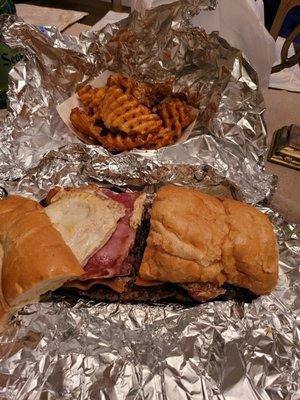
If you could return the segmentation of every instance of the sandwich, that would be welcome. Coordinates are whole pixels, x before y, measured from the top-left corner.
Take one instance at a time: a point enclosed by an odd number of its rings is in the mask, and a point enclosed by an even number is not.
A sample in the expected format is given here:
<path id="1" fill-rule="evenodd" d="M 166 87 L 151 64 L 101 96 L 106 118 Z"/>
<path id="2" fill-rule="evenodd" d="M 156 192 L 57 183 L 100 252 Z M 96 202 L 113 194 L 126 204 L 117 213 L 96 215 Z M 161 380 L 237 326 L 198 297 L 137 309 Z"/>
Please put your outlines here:
<path id="1" fill-rule="evenodd" d="M 276 285 L 278 277 L 278 248 L 271 224 L 266 216 L 254 207 L 231 199 L 214 197 L 196 190 L 170 185 L 163 186 L 157 192 L 150 211 L 150 219 L 144 216 L 145 193 L 132 192 L 119 193 L 93 185 L 76 188 L 53 188 L 41 205 L 35 201 L 17 196 L 10 196 L 0 202 L 0 256 L 1 272 L 0 309 L 3 317 L 11 314 L 24 305 L 38 300 L 42 294 L 59 288 L 65 292 L 74 292 L 97 299 L 115 301 L 159 301 L 174 298 L 181 301 L 202 302 L 214 299 L 226 299 L 233 287 L 245 290 L 255 295 L 269 294 Z"/>
<path id="2" fill-rule="evenodd" d="M 45 207 L 33 200 L 18 196 L 10 196 L 0 201 L 0 265 L 1 269 L 0 310 L 0 319 L 5 319 L 25 305 L 39 300 L 40 296 L 49 291 L 53 291 L 60 287 L 70 285 L 84 290 L 97 283 L 101 283 L 118 291 L 122 290 L 133 268 L 133 253 L 136 231 L 141 221 L 145 195 L 140 193 L 118 193 L 95 186 L 84 186 L 70 189 L 55 188 L 51 190 L 43 203 Z"/>
<path id="3" fill-rule="evenodd" d="M 270 293 L 276 285 L 278 278 L 278 249 L 272 226 L 267 217 L 261 212 L 252 206 L 227 198 L 217 198 L 193 189 L 168 185 L 159 189 L 151 211 L 151 227 L 136 284 L 142 286 L 148 286 L 169 283 L 177 285 L 184 289 L 190 297 L 199 302 L 210 300 L 225 294 L 228 289 L 229 285 L 247 290 L 256 295 L 264 295 Z"/>
<path id="4" fill-rule="evenodd" d="M 60 234 L 55 228 L 39 203 L 35 201 L 18 196 L 10 196 L 0 202 L 0 268 L 1 274 L 0 297 L 0 320 L 8 318 L 17 310 L 29 303 L 39 300 L 40 295 L 50 290 L 55 290 L 69 280 L 81 275 L 84 271 L 73 253 L 63 240 Z"/>

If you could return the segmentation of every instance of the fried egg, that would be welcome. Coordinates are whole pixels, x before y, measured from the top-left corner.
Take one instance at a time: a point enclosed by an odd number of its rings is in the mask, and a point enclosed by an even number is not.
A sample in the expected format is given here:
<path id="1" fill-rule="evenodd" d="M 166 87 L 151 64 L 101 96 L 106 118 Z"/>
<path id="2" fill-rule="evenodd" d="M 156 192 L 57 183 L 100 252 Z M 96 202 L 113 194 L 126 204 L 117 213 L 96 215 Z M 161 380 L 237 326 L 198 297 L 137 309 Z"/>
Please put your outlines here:
<path id="1" fill-rule="evenodd" d="M 59 231 L 67 245 L 68 245 L 83 267 L 88 260 L 98 249 L 102 248 L 109 239 L 115 230 L 118 222 L 125 214 L 125 206 L 109 198 L 91 193 L 74 191 L 66 192 L 52 203 L 45 208 L 45 211 L 55 228 Z"/>

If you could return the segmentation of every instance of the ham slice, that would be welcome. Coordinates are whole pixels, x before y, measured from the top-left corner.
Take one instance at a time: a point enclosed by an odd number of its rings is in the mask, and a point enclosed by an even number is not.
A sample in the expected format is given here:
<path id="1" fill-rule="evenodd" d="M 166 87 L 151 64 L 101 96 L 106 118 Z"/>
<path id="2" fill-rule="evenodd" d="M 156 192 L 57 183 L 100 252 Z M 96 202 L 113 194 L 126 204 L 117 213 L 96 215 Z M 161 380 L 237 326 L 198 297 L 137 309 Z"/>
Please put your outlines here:
<path id="1" fill-rule="evenodd" d="M 132 213 L 134 206 L 134 204 L 137 199 L 141 194 L 142 193 L 134 192 L 126 192 L 120 193 L 114 192 L 108 189 L 102 189 L 102 193 L 103 193 L 108 197 L 122 204 Z"/>
<path id="2" fill-rule="evenodd" d="M 126 207 L 126 212 L 124 217 L 120 219 L 120 220 L 115 231 L 106 244 L 93 255 L 84 266 L 85 274 L 79 278 L 80 280 L 103 279 L 107 279 L 118 276 L 127 276 L 131 274 L 133 266 L 134 259 L 130 252 L 133 248 L 134 244 L 136 231 L 130 224 L 130 219 L 132 215 L 135 201 L 140 195 L 140 193 L 116 193 L 104 188 L 102 192 L 112 199 L 122 204 Z"/>

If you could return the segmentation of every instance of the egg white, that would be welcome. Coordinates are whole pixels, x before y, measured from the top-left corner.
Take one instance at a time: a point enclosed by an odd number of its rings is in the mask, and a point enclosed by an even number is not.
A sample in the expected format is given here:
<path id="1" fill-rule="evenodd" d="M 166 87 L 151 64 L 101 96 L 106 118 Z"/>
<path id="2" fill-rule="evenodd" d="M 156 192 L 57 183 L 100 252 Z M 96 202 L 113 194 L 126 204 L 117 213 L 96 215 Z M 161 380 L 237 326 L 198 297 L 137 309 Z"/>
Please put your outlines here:
<path id="1" fill-rule="evenodd" d="M 84 192 L 74 192 L 72 191 L 60 197 L 54 202 L 46 207 L 45 211 L 52 223 L 62 236 L 67 245 L 69 246 L 80 263 L 84 266 L 88 260 L 98 249 L 103 247 L 115 230 L 118 222 L 125 214 L 125 206 L 111 199 L 104 196 L 97 196 L 96 194 Z"/>

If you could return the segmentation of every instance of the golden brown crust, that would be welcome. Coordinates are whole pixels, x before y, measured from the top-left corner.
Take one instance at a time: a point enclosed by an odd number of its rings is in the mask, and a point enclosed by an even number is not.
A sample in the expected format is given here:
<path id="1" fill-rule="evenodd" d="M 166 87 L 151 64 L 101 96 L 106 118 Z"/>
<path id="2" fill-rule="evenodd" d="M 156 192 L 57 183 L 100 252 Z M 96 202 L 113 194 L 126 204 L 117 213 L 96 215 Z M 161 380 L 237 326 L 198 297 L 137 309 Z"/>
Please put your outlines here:
<path id="1" fill-rule="evenodd" d="M 225 282 L 249 289 L 256 294 L 267 294 L 275 287 L 278 277 L 278 250 L 272 227 L 266 216 L 256 209 L 248 205 L 229 199 L 219 199 L 192 189 L 183 188 L 169 185 L 161 188 L 158 192 L 152 208 L 151 217 L 151 230 L 147 241 L 147 245 L 140 270 L 141 279 L 179 283 L 192 282 L 211 282 L 221 286 Z"/>
<path id="2" fill-rule="evenodd" d="M 86 113 L 86 111 L 82 110 L 77 107 L 73 109 L 72 110 L 70 116 L 70 120 L 73 126 L 77 131 L 86 136 L 97 141 L 99 141 L 101 130 L 101 128 L 95 125 L 95 122 L 93 118 Z"/>
<path id="3" fill-rule="evenodd" d="M 173 134 L 167 129 L 163 128 L 158 132 L 150 133 L 146 135 L 130 135 L 126 136 L 120 132 L 109 132 L 99 136 L 99 143 L 104 147 L 110 151 L 118 152 L 125 151 L 133 149 L 157 149 L 164 146 L 173 144 Z"/>
<path id="4" fill-rule="evenodd" d="M 80 275 L 84 272 L 77 260 L 58 232 L 53 226 L 40 205 L 35 201 L 17 196 L 12 196 L 0 201 L 0 242 L 3 248 L 2 277 L 1 283 L 3 296 L 8 307 L 16 307 L 32 300 L 38 299 L 41 294 L 49 290 L 55 289 L 66 281 Z"/>
<path id="5" fill-rule="evenodd" d="M 84 107 L 84 111 L 77 107 L 71 110 L 70 120 L 78 135 L 84 142 L 91 144 L 100 144 L 109 151 L 116 152 L 126 151 L 134 149 L 155 149 L 174 144 L 192 120 L 191 108 L 183 101 L 175 97 L 171 97 L 173 84 L 171 80 L 155 85 L 137 81 L 120 74 L 108 76 L 107 87 L 97 88 L 87 85 L 78 91 L 78 97 Z"/>
<path id="6" fill-rule="evenodd" d="M 162 126 L 162 122 L 158 115 L 153 113 L 146 107 L 141 104 L 131 95 L 127 94 L 123 94 L 120 88 L 112 86 L 107 91 L 103 99 L 101 112 L 103 121 L 107 128 L 123 132 L 129 135 L 146 135 L 152 132 L 157 132 Z"/>
<path id="7" fill-rule="evenodd" d="M 192 121 L 191 115 L 189 111 L 188 107 L 186 103 L 177 98 L 167 98 L 160 104 L 155 108 L 159 116 L 162 120 L 165 128 L 167 128 L 173 132 L 174 138 L 177 138 L 181 136 L 183 131 Z"/>
<path id="8" fill-rule="evenodd" d="M 279 259 L 276 239 L 274 235 L 272 226 L 267 217 L 257 209 L 249 205 L 240 203 L 230 199 L 223 199 L 222 202 L 228 216 L 228 221 L 230 229 L 228 240 L 232 247 L 232 252 L 228 258 L 228 243 L 227 248 L 226 256 L 223 261 L 228 265 L 234 265 L 234 272 L 228 269 L 229 273 L 227 278 L 227 282 L 240 287 L 244 287 L 256 294 L 267 294 L 275 287 L 278 279 L 278 263 Z"/>

